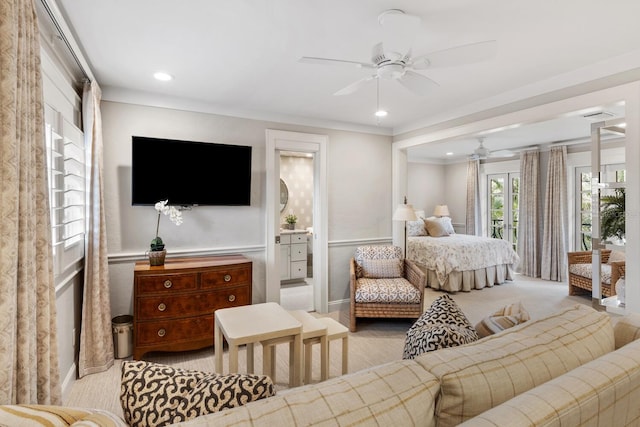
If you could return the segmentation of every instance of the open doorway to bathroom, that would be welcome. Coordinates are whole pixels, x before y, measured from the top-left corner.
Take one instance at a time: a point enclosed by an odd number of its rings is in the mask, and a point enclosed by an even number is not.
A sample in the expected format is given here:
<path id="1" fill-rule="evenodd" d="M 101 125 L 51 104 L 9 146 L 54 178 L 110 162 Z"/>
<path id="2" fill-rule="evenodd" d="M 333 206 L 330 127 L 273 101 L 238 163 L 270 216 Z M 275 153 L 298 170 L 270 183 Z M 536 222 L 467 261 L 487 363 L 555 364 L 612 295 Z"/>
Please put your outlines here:
<path id="1" fill-rule="evenodd" d="M 280 303 L 287 310 L 297 310 L 314 311 L 314 276 L 313 272 L 314 206 L 314 154 L 306 152 L 280 151 L 280 158 L 280 271 Z"/>

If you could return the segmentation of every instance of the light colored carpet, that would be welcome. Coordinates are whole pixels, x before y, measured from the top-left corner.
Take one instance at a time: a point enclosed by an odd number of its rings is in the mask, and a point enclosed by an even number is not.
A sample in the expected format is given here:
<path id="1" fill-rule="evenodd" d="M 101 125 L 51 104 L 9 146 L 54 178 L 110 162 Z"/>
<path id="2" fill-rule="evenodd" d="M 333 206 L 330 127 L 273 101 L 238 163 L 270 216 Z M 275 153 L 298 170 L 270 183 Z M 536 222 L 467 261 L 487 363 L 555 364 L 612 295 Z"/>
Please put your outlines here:
<path id="1" fill-rule="evenodd" d="M 474 325 L 486 316 L 507 304 L 520 300 L 533 318 L 540 317 L 576 303 L 591 305 L 591 299 L 586 296 L 568 296 L 568 288 L 566 283 L 550 282 L 517 275 L 515 281 L 493 287 L 466 293 L 462 292 L 450 295 L 456 302 Z M 404 345 L 405 333 L 414 321 L 398 319 L 363 319 L 358 321 L 358 331 L 349 335 L 349 372 L 354 372 L 373 366 L 401 359 Z M 114 366 L 106 372 L 89 375 L 75 382 L 64 403 L 68 406 L 96 408 L 108 410 L 122 416 L 119 399 L 121 360 L 116 360 Z M 209 348 L 197 351 L 176 353 L 151 353 L 147 355 L 146 360 L 191 370 L 214 371 L 213 349 Z M 276 387 L 280 390 L 288 387 L 288 345 L 277 345 Z M 333 341 L 331 347 L 330 361 L 330 377 L 341 375 L 341 342 Z M 346 310 L 333 312 L 325 315 L 338 320 L 346 326 L 349 322 L 348 306 Z M 319 345 L 314 345 L 314 382 L 319 380 Z M 425 292 L 425 308 L 442 293 L 428 288 Z M 255 364 L 257 370 L 262 368 L 262 353 L 258 345 L 255 352 L 256 359 Z M 239 356 L 240 370 L 246 368 L 246 352 L 241 348 Z"/>

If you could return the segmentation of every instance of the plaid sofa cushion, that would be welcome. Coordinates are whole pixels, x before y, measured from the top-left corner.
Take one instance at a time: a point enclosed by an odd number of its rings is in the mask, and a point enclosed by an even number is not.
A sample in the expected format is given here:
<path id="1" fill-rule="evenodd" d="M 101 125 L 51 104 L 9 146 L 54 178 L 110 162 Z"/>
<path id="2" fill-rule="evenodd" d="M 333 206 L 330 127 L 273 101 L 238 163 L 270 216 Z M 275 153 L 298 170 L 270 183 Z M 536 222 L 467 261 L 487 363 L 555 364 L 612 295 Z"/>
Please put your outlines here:
<path id="1" fill-rule="evenodd" d="M 606 426 L 638 426 L 640 422 L 640 348 L 640 340 L 636 340 L 620 349 L 596 359 L 542 385 L 520 395 L 461 424 L 466 427 L 485 427 L 503 425 L 514 427 L 522 427 L 536 425 L 576 426 L 581 425 Z"/>
<path id="2" fill-rule="evenodd" d="M 127 427 L 127 424 L 117 416 L 107 411 L 95 409 L 78 408 L 50 405 L 31 405 L 23 404 L 21 405 L 0 405 L 0 426 L 41 427 L 64 427 L 68 426 L 105 427 Z"/>
<path id="3" fill-rule="evenodd" d="M 367 425 L 390 426 L 418 426 L 435 427 L 434 412 L 434 401 L 439 389 L 439 383 L 433 376 L 411 360 L 404 360 L 382 365 L 355 373 L 335 378 L 316 384 L 286 390 L 271 398 L 255 402 L 244 406 L 197 418 L 186 423 L 177 423 L 178 426 L 190 427 L 223 425 L 246 426 L 306 426 L 311 425 L 334 426 L 363 426 Z"/>
<path id="4" fill-rule="evenodd" d="M 584 305 L 576 305 L 540 319 L 532 320 L 464 346 L 448 348 L 424 354 L 413 359 L 438 378 L 442 382 L 436 408 L 437 424 L 442 427 L 456 425 L 535 387 L 614 350 L 614 340 L 613 327 L 609 316 Z"/>

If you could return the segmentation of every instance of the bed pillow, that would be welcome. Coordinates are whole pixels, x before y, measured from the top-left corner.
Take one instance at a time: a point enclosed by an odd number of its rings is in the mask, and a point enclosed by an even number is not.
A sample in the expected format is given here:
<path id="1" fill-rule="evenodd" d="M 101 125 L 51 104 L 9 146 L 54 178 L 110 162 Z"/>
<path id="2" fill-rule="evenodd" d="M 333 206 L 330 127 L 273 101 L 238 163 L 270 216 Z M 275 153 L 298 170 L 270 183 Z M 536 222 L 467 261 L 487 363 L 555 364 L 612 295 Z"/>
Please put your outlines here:
<path id="1" fill-rule="evenodd" d="M 446 229 L 443 223 L 437 219 L 432 220 L 430 219 L 424 219 L 424 223 L 429 236 L 435 237 L 439 237 L 450 236 Z"/>
<path id="2" fill-rule="evenodd" d="M 470 343 L 478 340 L 478 336 L 473 326 L 463 312 L 449 295 L 445 294 L 436 299 L 431 305 L 410 328 L 406 335 L 403 359 L 413 359 L 423 353 L 449 347 Z"/>
<path id="3" fill-rule="evenodd" d="M 455 233 L 454 227 L 453 227 L 451 218 L 449 217 L 442 217 L 438 219 L 443 225 L 445 229 L 450 235 Z"/>
<path id="4" fill-rule="evenodd" d="M 407 236 L 426 236 L 428 235 L 427 231 L 425 227 L 425 223 L 423 219 L 419 219 L 415 221 L 407 221 Z"/>
<path id="5" fill-rule="evenodd" d="M 144 361 L 123 361 L 121 369 L 121 403 L 125 421 L 132 427 L 158 427 L 192 419 L 199 416 L 229 408 L 240 406 L 252 401 L 275 395 L 274 384 L 268 376 L 260 375 L 230 374 L 226 375 L 186 370 Z"/>
<path id="6" fill-rule="evenodd" d="M 402 260 L 395 258 L 390 259 L 362 259 L 362 277 L 369 278 L 398 278 L 403 277 L 403 264 Z"/>

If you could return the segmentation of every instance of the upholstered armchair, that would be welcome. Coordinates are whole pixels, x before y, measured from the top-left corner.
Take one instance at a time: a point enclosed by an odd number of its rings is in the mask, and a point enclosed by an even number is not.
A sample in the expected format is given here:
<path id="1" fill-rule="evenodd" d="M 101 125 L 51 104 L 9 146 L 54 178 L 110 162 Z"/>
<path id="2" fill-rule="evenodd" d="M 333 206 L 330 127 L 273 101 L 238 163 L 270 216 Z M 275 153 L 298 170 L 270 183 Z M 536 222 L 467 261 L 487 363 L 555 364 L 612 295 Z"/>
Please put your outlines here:
<path id="1" fill-rule="evenodd" d="M 423 312 L 424 289 L 426 285 L 426 275 L 414 262 L 402 258 L 402 251 L 399 246 L 362 246 L 357 248 L 353 257 L 350 262 L 350 331 L 356 332 L 356 318 L 418 318 Z"/>
<path id="2" fill-rule="evenodd" d="M 568 252 L 569 291 L 569 295 L 591 294 L 592 290 L 592 251 Z M 601 296 L 608 297 L 615 295 L 615 285 L 619 278 L 625 276 L 625 263 L 624 259 L 614 252 L 613 257 L 611 250 L 605 249 L 601 251 Z"/>

